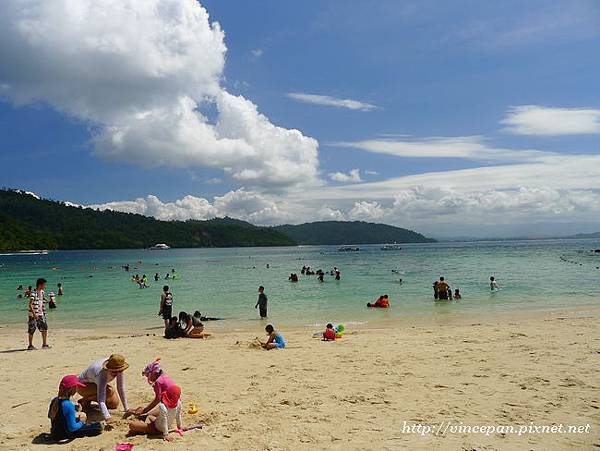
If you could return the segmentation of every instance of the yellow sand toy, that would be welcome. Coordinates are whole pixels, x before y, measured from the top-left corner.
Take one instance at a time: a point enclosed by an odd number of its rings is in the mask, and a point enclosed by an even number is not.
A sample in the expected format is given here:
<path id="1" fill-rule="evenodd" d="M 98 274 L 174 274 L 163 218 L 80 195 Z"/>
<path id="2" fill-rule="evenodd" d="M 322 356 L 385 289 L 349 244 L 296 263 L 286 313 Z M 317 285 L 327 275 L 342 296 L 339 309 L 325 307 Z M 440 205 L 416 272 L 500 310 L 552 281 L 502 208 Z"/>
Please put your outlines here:
<path id="1" fill-rule="evenodd" d="M 189 406 L 188 413 L 191 414 L 195 414 L 199 412 L 198 408 L 195 403 L 190 403 Z"/>

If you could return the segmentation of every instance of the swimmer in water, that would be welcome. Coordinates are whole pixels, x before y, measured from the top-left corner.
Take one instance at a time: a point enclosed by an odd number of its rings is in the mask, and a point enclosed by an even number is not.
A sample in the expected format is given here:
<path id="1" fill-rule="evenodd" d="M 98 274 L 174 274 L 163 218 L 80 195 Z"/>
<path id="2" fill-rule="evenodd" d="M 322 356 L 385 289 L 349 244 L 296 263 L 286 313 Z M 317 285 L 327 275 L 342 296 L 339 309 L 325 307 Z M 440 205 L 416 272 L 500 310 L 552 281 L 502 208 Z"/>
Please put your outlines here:
<path id="1" fill-rule="evenodd" d="M 500 287 L 495 279 L 494 275 L 493 277 L 492 275 L 490 278 L 490 290 L 492 291 L 496 291 L 500 289 Z"/>

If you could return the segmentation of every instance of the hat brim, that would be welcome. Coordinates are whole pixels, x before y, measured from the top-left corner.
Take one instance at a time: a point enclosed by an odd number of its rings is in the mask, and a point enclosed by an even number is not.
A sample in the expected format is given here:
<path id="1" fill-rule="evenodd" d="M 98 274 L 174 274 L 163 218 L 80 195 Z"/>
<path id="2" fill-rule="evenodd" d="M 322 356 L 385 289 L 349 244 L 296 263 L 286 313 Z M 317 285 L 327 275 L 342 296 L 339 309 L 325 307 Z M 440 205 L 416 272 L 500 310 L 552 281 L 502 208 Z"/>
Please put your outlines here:
<path id="1" fill-rule="evenodd" d="M 124 364 L 120 366 L 115 368 L 111 368 L 107 366 L 108 361 L 102 365 L 104 369 L 109 371 L 120 372 L 124 371 L 129 368 L 129 364 L 126 362 L 122 363 Z"/>

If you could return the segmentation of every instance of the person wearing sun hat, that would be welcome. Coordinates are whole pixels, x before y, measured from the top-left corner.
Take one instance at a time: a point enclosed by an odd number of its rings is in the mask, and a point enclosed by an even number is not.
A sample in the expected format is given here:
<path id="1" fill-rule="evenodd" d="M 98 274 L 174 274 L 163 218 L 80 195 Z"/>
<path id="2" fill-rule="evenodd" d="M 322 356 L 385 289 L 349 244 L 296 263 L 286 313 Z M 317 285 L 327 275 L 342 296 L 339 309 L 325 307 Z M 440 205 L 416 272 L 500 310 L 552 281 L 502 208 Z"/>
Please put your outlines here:
<path id="1" fill-rule="evenodd" d="M 84 386 L 75 375 L 67 375 L 62 378 L 59 387 L 58 396 L 51 400 L 48 412 L 48 416 L 51 421 L 51 435 L 57 441 L 79 437 L 99 435 L 103 430 L 101 423 L 97 423 L 86 424 L 86 415 L 82 412 L 77 412 L 75 406 L 69 399 L 76 393 L 78 387 Z"/>
<path id="2" fill-rule="evenodd" d="M 169 435 L 169 431 L 174 419 L 177 425 L 176 432 L 181 435 L 185 430 L 182 426 L 181 397 L 181 388 L 177 385 L 173 384 L 161 393 L 161 402 L 149 412 L 145 422 L 138 420 L 133 421 L 129 424 L 130 434 L 162 435 L 164 440 L 171 441 Z"/>
<path id="3" fill-rule="evenodd" d="M 144 415 L 151 411 L 154 407 L 160 403 L 162 398 L 162 393 L 167 390 L 169 386 L 176 384 L 164 371 L 160 364 L 160 357 L 156 357 L 152 362 L 148 363 L 142 372 L 142 376 L 146 377 L 148 384 L 152 386 L 155 394 L 154 399 L 149 404 L 144 407 L 138 407 L 132 411 L 137 415 Z"/>
<path id="4" fill-rule="evenodd" d="M 111 356 L 95 361 L 79 375 L 78 380 L 84 385 L 77 388 L 77 392 L 83 397 L 78 402 L 85 408 L 92 402 L 97 402 L 104 418 L 109 423 L 113 421 L 108 409 L 116 409 L 119 404 L 119 397 L 124 408 L 126 415 L 134 413 L 129 409 L 126 394 L 125 385 L 124 372 L 129 366 L 122 355 L 118 354 L 112 354 Z M 118 395 L 109 383 L 116 378 L 116 382 Z"/>

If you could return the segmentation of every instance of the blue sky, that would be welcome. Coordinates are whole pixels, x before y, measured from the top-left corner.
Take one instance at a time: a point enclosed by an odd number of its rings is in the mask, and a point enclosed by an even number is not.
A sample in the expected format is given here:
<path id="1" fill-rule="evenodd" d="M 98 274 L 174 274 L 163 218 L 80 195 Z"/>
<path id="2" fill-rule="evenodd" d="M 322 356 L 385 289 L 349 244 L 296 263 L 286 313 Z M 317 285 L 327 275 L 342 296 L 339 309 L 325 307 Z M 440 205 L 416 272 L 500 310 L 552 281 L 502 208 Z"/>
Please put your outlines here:
<path id="1" fill-rule="evenodd" d="M 135 33 L 119 36 L 119 27 L 83 31 L 69 20 L 75 2 L 53 0 L 40 7 L 34 19 L 39 30 L 67 30 L 62 38 L 45 32 L 41 45 L 17 26 L 28 18 L 15 1 L 8 0 L 0 9 L 6 8 L 0 56 L 6 63 L 0 73 L 1 185 L 26 189 L 51 198 L 153 215 L 165 219 L 203 218 L 215 214 L 228 214 L 261 223 L 300 222 L 313 219 L 363 219 L 411 226 L 435 235 L 531 233 L 541 227 L 551 233 L 598 229 L 599 186 L 592 171 L 600 168 L 600 96 L 598 91 L 600 28 L 600 3 L 592 1 L 411 2 L 389 1 L 203 1 L 211 22 L 219 21 L 224 38 L 200 15 L 178 27 L 179 36 L 191 36 L 185 69 L 173 68 L 160 82 L 128 100 L 128 93 L 144 85 L 139 69 L 124 72 L 137 51 L 144 55 L 156 50 L 157 61 L 147 61 L 161 71 L 161 49 L 134 49 Z M 226 108 L 234 112 L 217 132 L 246 142 L 207 156 L 202 153 L 213 140 L 197 147 L 188 140 L 145 151 L 167 134 L 149 125 L 127 139 L 116 145 L 114 128 L 131 130 L 130 104 L 139 112 L 162 107 L 179 111 L 169 97 L 192 97 L 206 122 L 217 122 Z M 260 131 L 241 131 L 242 107 L 235 99 L 218 100 L 220 90 L 248 100 L 276 127 L 300 130 L 304 140 L 296 144 L 291 136 L 264 138 Z M 199 12 L 194 1 L 152 0 L 147 19 L 130 21 L 150 42 L 155 37 L 143 25 Z M 70 47 L 79 34 L 83 43 L 101 36 L 116 36 L 97 47 Z M 345 98 L 364 104 L 362 110 L 324 104 Z M 103 61 L 117 44 L 134 48 Z M 82 17 L 92 22 L 100 12 L 90 7 Z M 275 147 L 277 164 L 264 169 Z M 287 170 L 296 166 L 293 155 L 303 155 L 289 180 Z M 235 159 L 236 152 L 250 152 L 254 157 Z M 214 42 L 221 40 L 227 48 L 226 53 Z M 193 203 L 176 202 L 193 195 Z M 194 66 L 206 54 L 206 65 Z M 117 18 L 128 23 L 127 11 Z M 327 96 L 317 101 L 305 95 Z M 88 63 L 96 72 L 81 70 Z M 97 86 L 103 97 L 91 94 Z M 205 31 L 209 37 L 193 40 Z M 491 177 L 484 168 L 496 168 Z M 195 77 L 207 67 L 208 75 Z"/>

